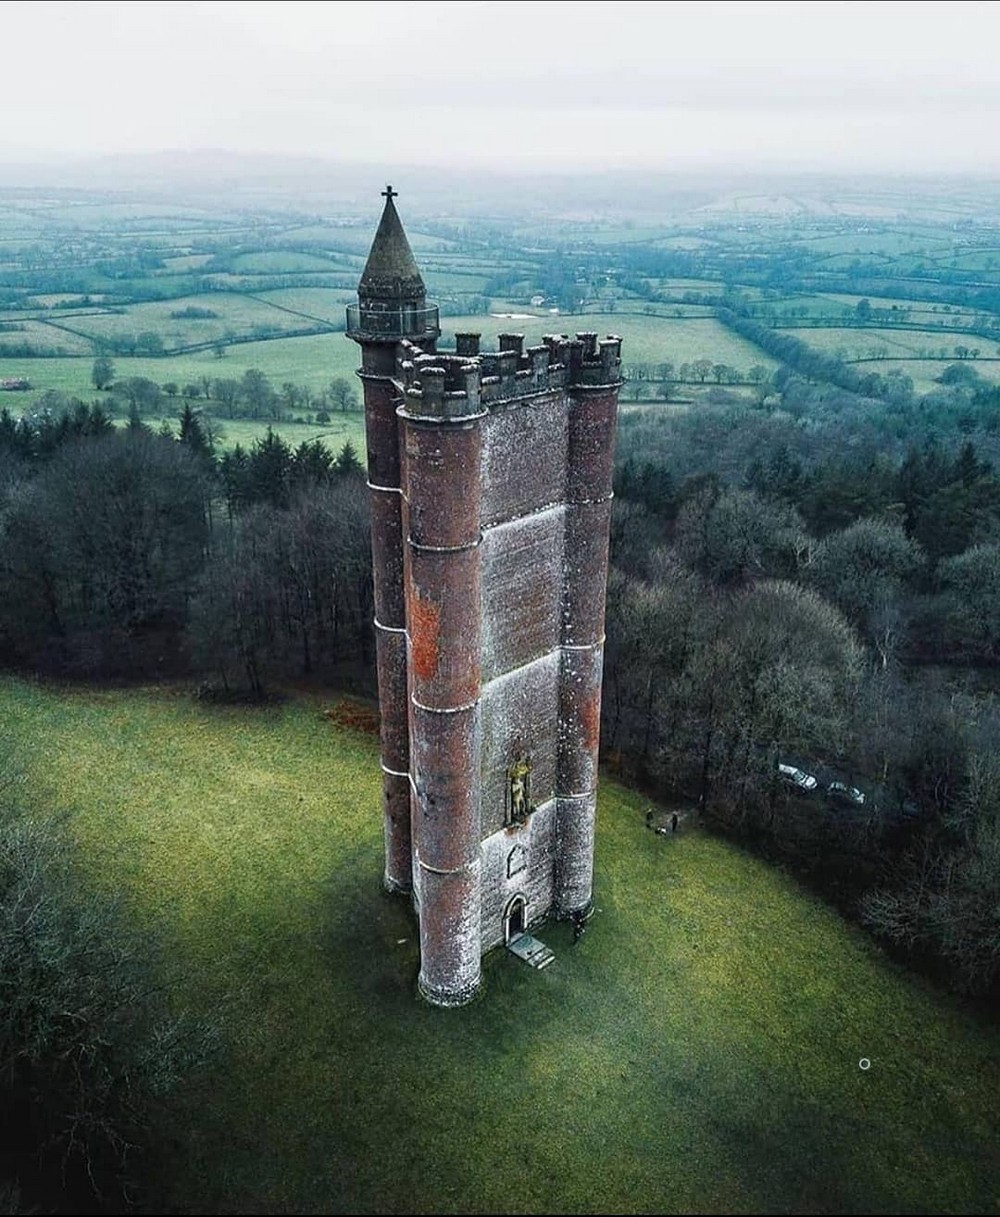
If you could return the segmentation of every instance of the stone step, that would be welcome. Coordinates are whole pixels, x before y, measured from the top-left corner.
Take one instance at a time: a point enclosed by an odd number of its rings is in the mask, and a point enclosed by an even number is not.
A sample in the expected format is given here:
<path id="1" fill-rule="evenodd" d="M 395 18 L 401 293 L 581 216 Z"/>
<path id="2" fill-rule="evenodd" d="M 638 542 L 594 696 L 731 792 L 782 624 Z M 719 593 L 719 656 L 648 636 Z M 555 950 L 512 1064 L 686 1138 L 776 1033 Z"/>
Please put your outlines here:
<path id="1" fill-rule="evenodd" d="M 540 969 L 547 967 L 555 960 L 555 953 L 548 946 L 525 932 L 510 941 L 507 948 L 519 958 L 533 967 Z"/>

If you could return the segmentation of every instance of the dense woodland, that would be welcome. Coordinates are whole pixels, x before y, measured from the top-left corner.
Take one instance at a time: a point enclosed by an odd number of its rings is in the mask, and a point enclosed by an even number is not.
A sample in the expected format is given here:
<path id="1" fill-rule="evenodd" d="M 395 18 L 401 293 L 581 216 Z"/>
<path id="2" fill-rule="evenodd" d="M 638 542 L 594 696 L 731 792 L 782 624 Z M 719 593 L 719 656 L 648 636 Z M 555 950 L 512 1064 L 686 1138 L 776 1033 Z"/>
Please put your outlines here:
<path id="1" fill-rule="evenodd" d="M 775 393 L 756 408 L 722 402 L 695 415 L 634 414 L 621 419 L 608 620 L 603 739 L 613 761 L 653 787 L 696 800 L 712 823 L 795 867 L 883 937 L 967 991 L 989 992 L 997 981 L 1000 830 L 997 762 L 1000 728 L 993 682 L 1000 631 L 1000 479 L 982 452 L 995 450 L 996 390 L 969 385 L 897 411 L 839 387 L 778 373 Z M 778 780 L 778 760 L 812 771 L 818 765 L 867 792 L 865 806 L 851 808 L 787 791 Z"/>
<path id="2" fill-rule="evenodd" d="M 905 277 L 944 313 L 932 387 L 917 388 L 905 371 L 814 346 L 787 330 L 804 320 L 883 332 L 912 325 L 902 284 L 879 258 L 833 267 L 790 239 L 667 251 L 637 241 L 595 248 L 579 239 L 538 258 L 503 227 L 437 228 L 495 269 L 450 309 L 475 316 L 493 296 L 519 307 L 534 294 L 568 311 L 667 316 L 666 309 L 701 308 L 756 353 L 742 369 L 721 360 L 633 356 L 619 425 L 601 740 L 609 767 L 645 789 L 699 811 L 708 825 L 792 869 L 907 960 L 963 994 L 995 998 L 1000 977 L 1000 474 L 1000 391 L 976 363 L 997 331 L 1000 290 L 971 272 L 908 264 Z M 373 695 L 375 686 L 367 499 L 360 459 L 349 441 L 335 452 L 318 439 L 292 444 L 269 425 L 304 415 L 321 422 L 359 407 L 351 384 L 337 376 L 322 390 L 285 381 L 276 389 L 263 370 L 175 380 L 119 373 L 112 354 L 169 355 L 157 334 L 94 341 L 90 395 L 53 392 L 0 412 L 0 663 L 11 669 L 80 680 L 190 679 L 205 699 L 265 699 L 303 680 Z M 46 1180 L 65 1163 L 72 1203 L 116 1208 L 132 1202 L 130 1150 L 150 1107 L 198 1059 L 211 1035 L 169 1022 L 115 914 L 76 889 L 56 825 L 41 829 L 17 818 L 16 758 L 0 757 L 0 985 L 35 994 L 28 1005 L 0 1001 L 0 1131 L 13 1149 L 0 1163 L 0 1177 L 20 1180 L 0 1205 L 59 1207 Z M 81 294 L 51 307 L 85 316 L 94 288 L 149 302 L 190 293 L 140 241 L 129 257 L 108 258 L 97 241 L 86 269 L 48 249 L 0 272 L 0 298 L 17 310 L 31 290 Z M 865 791 L 864 805 L 846 806 L 780 782 L 779 762 L 826 774 Z M 237 256 L 221 239 L 199 271 L 206 300 L 233 287 Z M 794 302 L 817 288 L 901 299 L 901 308 L 858 301 L 822 314 Z M 223 427 L 237 419 L 262 423 L 253 442 L 225 447 Z M 2 323 L 0 354 L 13 355 L 29 341 L 17 319 Z M 211 325 L 216 310 L 188 305 L 169 314 L 180 322 Z M 204 339 L 221 361 L 229 345 L 267 336 L 258 331 Z M 315 285 L 292 274 L 253 284 L 256 291 Z M 335 256 L 335 283 L 357 277 L 350 256 Z M 701 278 L 698 291 L 669 286 L 668 276 Z M 668 403 L 689 383 L 700 395 L 677 408 Z M 135 1024 L 119 1021 L 123 1000 L 136 1010 Z"/>

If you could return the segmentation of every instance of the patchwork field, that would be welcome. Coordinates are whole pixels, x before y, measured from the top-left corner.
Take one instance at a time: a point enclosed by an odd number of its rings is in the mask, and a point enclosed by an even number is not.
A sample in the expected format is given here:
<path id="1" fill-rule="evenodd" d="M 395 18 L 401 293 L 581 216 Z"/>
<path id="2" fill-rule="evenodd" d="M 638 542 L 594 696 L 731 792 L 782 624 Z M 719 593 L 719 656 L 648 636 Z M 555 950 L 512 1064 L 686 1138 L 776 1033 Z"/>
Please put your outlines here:
<path id="1" fill-rule="evenodd" d="M 601 790 L 596 868 L 597 915 L 579 946 L 561 924 L 542 931 L 558 962 L 540 974 L 500 952 L 487 958 L 482 999 L 459 1012 L 432 1011 L 414 997 L 418 957 L 414 922 L 405 902 L 383 895 L 376 741 L 332 727 L 317 696 L 260 709 L 204 708 L 183 691 L 59 689 L 7 678 L 0 686 L 6 741 L 23 780 L 17 787 L 34 814 L 66 810 L 83 871 L 163 943 L 161 972 L 176 1008 L 209 1014 L 223 1029 L 224 1051 L 175 1107 L 161 1145 L 160 1197 L 167 1212 L 988 1212 L 997 1208 L 995 1031 L 891 965 L 867 939 L 777 871 L 691 828 L 665 840 L 644 829 L 645 800 L 607 781 Z"/>

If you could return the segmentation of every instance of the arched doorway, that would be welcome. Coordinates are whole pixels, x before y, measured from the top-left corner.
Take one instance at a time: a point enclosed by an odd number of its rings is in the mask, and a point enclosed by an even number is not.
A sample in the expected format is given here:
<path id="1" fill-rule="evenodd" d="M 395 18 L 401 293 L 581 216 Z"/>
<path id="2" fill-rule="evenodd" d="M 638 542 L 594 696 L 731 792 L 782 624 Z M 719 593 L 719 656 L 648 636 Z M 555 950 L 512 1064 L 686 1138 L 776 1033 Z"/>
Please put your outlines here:
<path id="1" fill-rule="evenodd" d="M 509 944 L 512 940 L 524 933 L 526 926 L 526 901 L 523 895 L 516 895 L 508 902 L 504 912 L 503 923 L 505 944 Z"/>

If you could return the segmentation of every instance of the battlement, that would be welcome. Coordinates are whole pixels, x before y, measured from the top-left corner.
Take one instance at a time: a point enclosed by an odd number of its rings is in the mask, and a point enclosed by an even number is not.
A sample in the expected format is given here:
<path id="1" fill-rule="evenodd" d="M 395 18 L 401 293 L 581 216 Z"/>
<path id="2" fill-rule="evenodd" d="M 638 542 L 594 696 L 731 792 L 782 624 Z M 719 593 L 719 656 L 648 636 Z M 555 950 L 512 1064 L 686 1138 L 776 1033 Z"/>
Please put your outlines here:
<path id="1" fill-rule="evenodd" d="M 480 334 L 468 333 L 456 334 L 456 352 L 429 354 L 405 339 L 398 344 L 397 377 L 408 414 L 432 418 L 458 418 L 471 416 L 508 401 L 561 388 L 583 386 L 617 386 L 621 381 L 621 338 L 611 335 L 601 341 L 595 332 L 584 332 L 571 339 L 565 335 L 545 335 L 541 345 L 524 348 L 524 334 L 510 333 L 500 334 L 498 351 L 480 352 Z"/>

